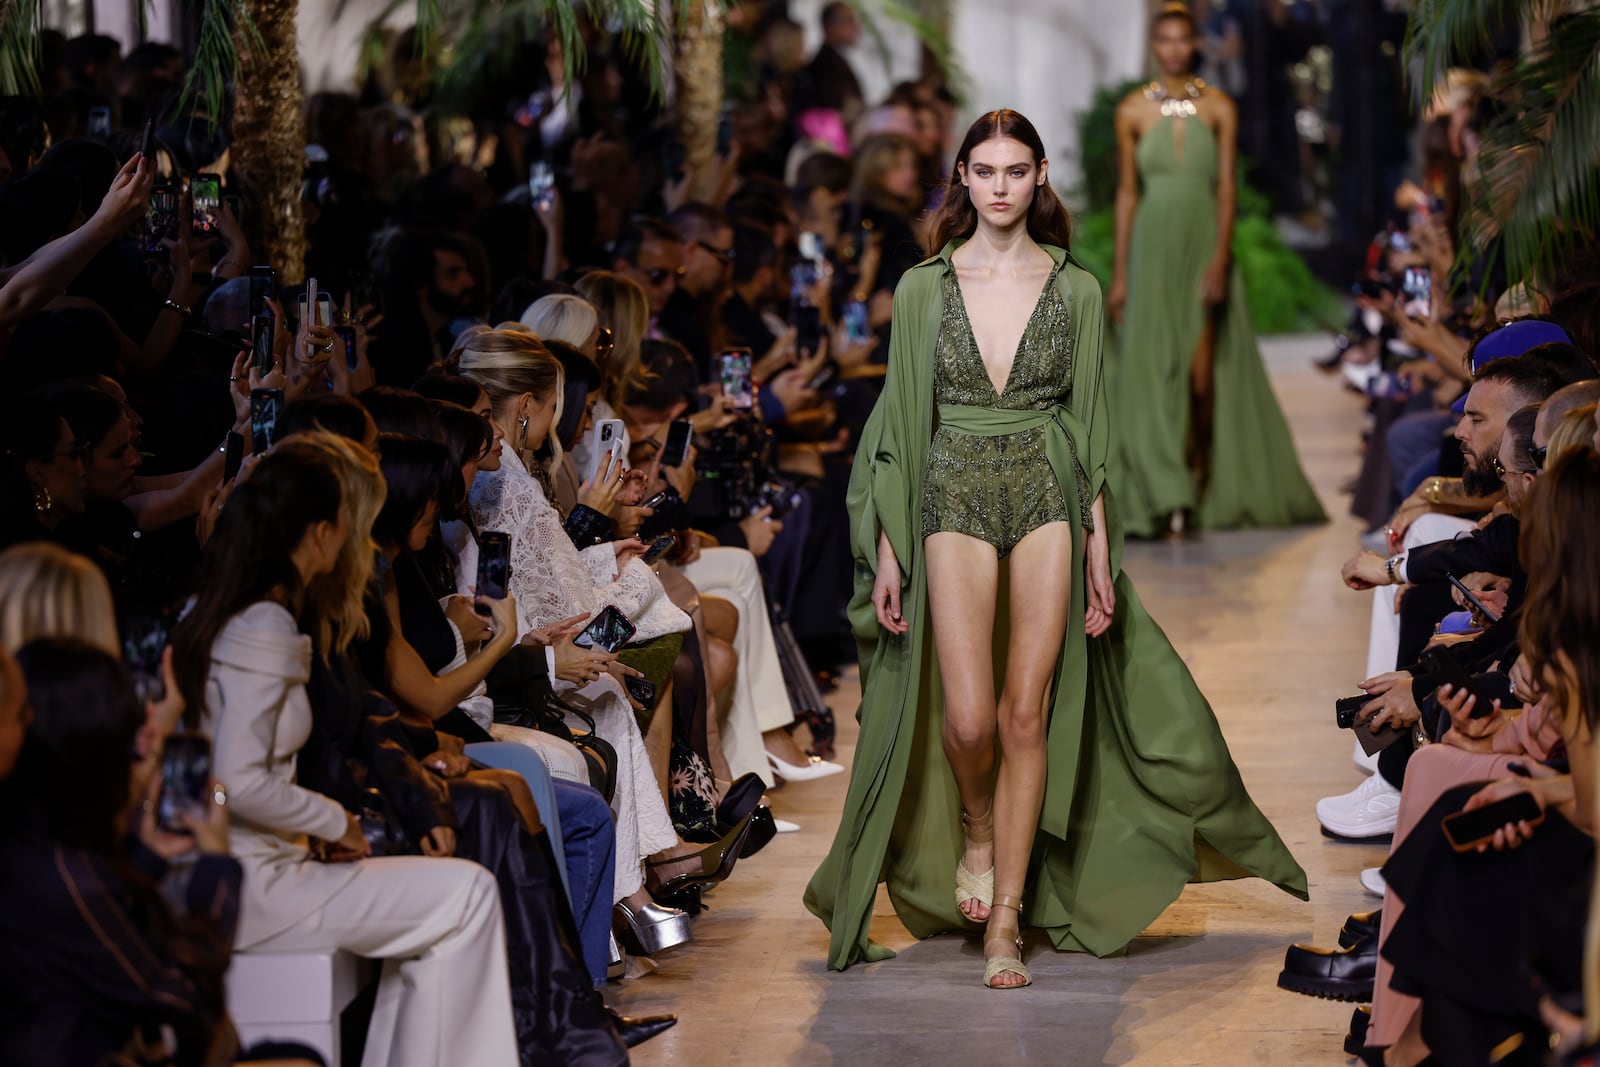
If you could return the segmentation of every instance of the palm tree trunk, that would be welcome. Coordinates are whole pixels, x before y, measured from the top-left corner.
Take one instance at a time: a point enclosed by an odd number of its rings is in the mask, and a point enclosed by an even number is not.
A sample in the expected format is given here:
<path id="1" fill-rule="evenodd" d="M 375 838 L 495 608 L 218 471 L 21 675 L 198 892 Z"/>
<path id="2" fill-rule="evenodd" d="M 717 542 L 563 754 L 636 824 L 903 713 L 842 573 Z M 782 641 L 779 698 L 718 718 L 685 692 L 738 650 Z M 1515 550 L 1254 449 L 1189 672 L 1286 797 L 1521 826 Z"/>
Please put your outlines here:
<path id="1" fill-rule="evenodd" d="M 718 175 L 716 143 L 723 98 L 723 70 L 722 59 L 725 18 L 721 3 L 692 2 L 681 6 L 682 22 L 679 28 L 675 75 L 680 140 L 684 146 L 687 173 L 691 176 L 690 197 L 697 200 L 710 200 L 715 194 Z"/>
<path id="2" fill-rule="evenodd" d="M 296 284 L 304 280 L 306 245 L 304 221 L 300 200 L 305 144 L 296 26 L 297 0 L 245 0 L 259 35 L 259 47 L 238 41 L 240 66 L 233 114 L 232 165 L 253 203 L 248 236 L 259 261 L 272 264 L 284 284 Z"/>

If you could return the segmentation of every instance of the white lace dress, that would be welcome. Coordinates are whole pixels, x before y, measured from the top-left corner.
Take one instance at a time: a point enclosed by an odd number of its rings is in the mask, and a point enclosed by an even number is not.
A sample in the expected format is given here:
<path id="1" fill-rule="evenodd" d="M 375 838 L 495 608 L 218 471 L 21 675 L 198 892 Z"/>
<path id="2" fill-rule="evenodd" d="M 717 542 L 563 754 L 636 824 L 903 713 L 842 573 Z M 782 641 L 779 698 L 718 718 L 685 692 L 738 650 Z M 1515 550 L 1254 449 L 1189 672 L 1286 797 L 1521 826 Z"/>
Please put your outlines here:
<path id="1" fill-rule="evenodd" d="M 638 627 L 637 641 L 689 629 L 690 619 L 670 602 L 653 572 L 635 559 L 618 576 L 613 548 L 605 544 L 580 553 L 567 536 L 558 513 L 512 450 L 504 451 L 500 470 L 478 473 L 470 494 L 471 512 L 479 530 L 506 531 L 511 539 L 509 591 L 517 602 L 521 634 L 582 613 L 592 615 L 612 603 Z M 559 680 L 554 684 L 559 695 L 594 718 L 596 733 L 613 746 L 618 756 L 617 783 L 611 806 L 616 818 L 616 874 L 614 900 L 621 900 L 643 887 L 642 860 L 679 843 L 625 691 L 607 674 L 598 680 L 581 689 Z"/>

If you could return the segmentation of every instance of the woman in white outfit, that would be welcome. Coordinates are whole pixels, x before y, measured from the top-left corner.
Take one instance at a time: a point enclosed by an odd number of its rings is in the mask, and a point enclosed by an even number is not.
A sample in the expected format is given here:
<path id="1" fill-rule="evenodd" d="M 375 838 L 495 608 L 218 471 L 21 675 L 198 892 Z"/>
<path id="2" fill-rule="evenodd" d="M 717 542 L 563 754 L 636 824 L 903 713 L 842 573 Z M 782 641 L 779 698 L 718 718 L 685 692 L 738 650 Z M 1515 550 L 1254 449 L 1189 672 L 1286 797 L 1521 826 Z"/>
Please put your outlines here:
<path id="1" fill-rule="evenodd" d="M 306 585 L 335 566 L 350 529 L 338 476 L 324 456 L 288 446 L 267 456 L 234 491 L 212 544 L 228 546 L 209 555 L 202 567 L 201 597 L 173 635 L 176 676 L 189 708 L 213 739 L 213 773 L 230 786 L 231 849 L 245 869 L 237 950 L 278 952 L 341 949 L 385 961 L 362 1063 L 375 1067 L 431 1067 L 444 1061 L 507 1066 L 518 1064 L 498 886 L 487 870 L 469 861 L 432 857 L 362 859 L 369 851 L 358 821 L 333 800 L 295 785 L 296 755 L 311 730 L 311 713 L 304 686 L 311 670 L 312 640 L 300 632 L 294 613 Z M 307 841 L 328 852 L 330 862 L 312 860 Z"/>
<path id="2" fill-rule="evenodd" d="M 545 442 L 559 418 L 562 386 L 560 365 L 532 332 L 514 323 L 497 329 L 473 328 L 459 337 L 452 355 L 461 375 L 480 384 L 491 400 L 494 421 L 508 444 L 497 470 L 480 472 L 471 490 L 471 511 L 477 529 L 503 531 L 511 536 L 510 592 L 517 602 L 521 631 L 547 630 L 592 617 L 607 605 L 614 605 L 637 627 L 636 642 L 686 630 L 690 619 L 669 600 L 654 573 L 637 558 L 644 546 L 632 541 L 597 546 L 580 553 L 569 539 L 540 479 L 526 465 L 532 452 Z M 573 647 L 570 629 L 553 646 L 558 694 L 593 718 L 597 733 L 618 751 L 618 772 L 612 807 L 617 817 L 617 898 L 625 916 L 644 948 L 654 951 L 656 939 L 687 940 L 687 922 L 679 911 L 653 906 L 645 882 L 646 859 L 666 888 L 675 880 L 717 881 L 727 876 L 742 844 L 743 834 L 733 834 L 698 854 L 678 839 L 646 751 L 614 657 Z"/>

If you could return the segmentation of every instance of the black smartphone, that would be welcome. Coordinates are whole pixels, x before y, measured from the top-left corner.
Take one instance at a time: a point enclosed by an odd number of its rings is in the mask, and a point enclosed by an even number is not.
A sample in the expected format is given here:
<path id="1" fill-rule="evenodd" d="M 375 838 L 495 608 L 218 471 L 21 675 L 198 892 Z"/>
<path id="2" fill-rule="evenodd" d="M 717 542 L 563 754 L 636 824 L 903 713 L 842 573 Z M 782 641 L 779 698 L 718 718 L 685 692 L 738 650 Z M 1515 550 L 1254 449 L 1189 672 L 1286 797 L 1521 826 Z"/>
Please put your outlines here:
<path id="1" fill-rule="evenodd" d="M 650 565 L 657 561 L 661 556 L 677 545 L 677 535 L 669 533 L 656 538 L 641 557 L 641 561 L 646 565 Z"/>
<path id="2" fill-rule="evenodd" d="M 687 457 L 693 433 L 693 424 L 687 420 L 675 420 L 670 425 L 665 442 L 660 455 L 660 463 L 662 467 L 674 468 L 681 467 Z"/>
<path id="3" fill-rule="evenodd" d="M 820 309 L 807 305 L 792 305 L 791 310 L 791 320 L 796 332 L 796 352 L 802 360 L 815 356 L 819 350 L 822 342 L 823 328 Z"/>
<path id="4" fill-rule="evenodd" d="M 241 434 L 229 431 L 225 439 L 225 456 L 223 478 L 224 484 L 231 483 L 236 478 L 242 464 L 244 449 L 244 440 Z"/>
<path id="5" fill-rule="evenodd" d="M 1492 840 L 1496 831 L 1507 825 L 1525 821 L 1534 826 L 1544 820 L 1544 813 L 1532 795 L 1521 792 L 1472 811 L 1457 812 L 1441 819 L 1441 828 L 1455 851 L 1466 852 Z"/>
<path id="6" fill-rule="evenodd" d="M 1420 662 L 1439 685 L 1449 684 L 1457 692 L 1466 690 L 1477 699 L 1469 715 L 1470 719 L 1480 719 L 1494 713 L 1493 700 L 1478 686 L 1449 649 L 1442 646 L 1434 646 L 1423 652 Z"/>
<path id="7" fill-rule="evenodd" d="M 167 833 L 190 834 L 183 821 L 184 814 L 195 820 L 205 819 L 211 799 L 211 745 L 206 736 L 196 733 L 174 733 L 166 739 L 162 757 L 162 781 L 156 815 L 159 828 Z"/>
<path id="8" fill-rule="evenodd" d="M 269 265 L 256 265 L 250 269 L 250 313 L 252 317 L 268 314 L 267 300 L 276 296 L 277 285 L 275 270 Z"/>
<path id="9" fill-rule="evenodd" d="M 163 655 L 169 641 L 169 625 L 161 616 L 139 615 L 125 619 L 122 628 L 122 643 L 124 662 L 129 672 L 136 696 L 141 705 L 164 700 L 167 693 L 161 669 Z"/>
<path id="10" fill-rule="evenodd" d="M 155 161 L 150 157 L 153 144 L 153 119 L 147 118 L 143 131 L 140 144 L 140 154 L 144 159 L 149 161 L 153 169 Z"/>
<path id="11" fill-rule="evenodd" d="M 621 611 L 613 605 L 607 605 L 573 640 L 574 645 L 584 648 L 595 648 L 614 653 L 627 644 L 636 632 L 636 628 Z"/>
<path id="12" fill-rule="evenodd" d="M 252 441 L 252 450 L 255 455 L 265 453 L 277 442 L 277 422 L 284 400 L 282 389 L 253 389 L 250 394 Z"/>
<path id="13" fill-rule="evenodd" d="M 1409 729 L 1385 725 L 1376 729 L 1366 722 L 1356 722 L 1351 728 L 1358 742 L 1368 756 L 1374 755 L 1411 734 Z"/>
<path id="14" fill-rule="evenodd" d="M 749 349 L 731 349 L 722 353 L 719 358 L 720 380 L 724 396 L 728 399 L 730 409 L 740 412 L 750 412 L 754 406 L 754 390 L 752 378 L 752 354 Z"/>
<path id="15" fill-rule="evenodd" d="M 219 232 L 218 216 L 221 204 L 221 177 L 213 173 L 197 173 L 190 180 L 190 189 L 193 212 L 191 231 L 196 238 L 210 238 Z"/>
<path id="16" fill-rule="evenodd" d="M 347 325 L 332 326 L 333 331 L 342 341 L 344 348 L 347 368 L 353 373 L 356 369 L 358 361 L 357 340 L 355 327 Z"/>
<path id="17" fill-rule="evenodd" d="M 104 143 L 110 140 L 111 130 L 111 111 L 109 107 L 103 106 L 94 106 L 88 110 L 88 135 L 90 139 Z"/>
<path id="18" fill-rule="evenodd" d="M 1463 597 L 1468 605 L 1491 624 L 1497 623 L 1501 620 L 1497 615 L 1487 609 L 1474 593 L 1470 590 L 1455 576 L 1447 573 L 1447 579 Z"/>
<path id="19" fill-rule="evenodd" d="M 509 554 L 511 542 L 509 533 L 498 531 L 482 531 L 479 536 L 479 555 L 476 590 L 477 596 L 492 600 L 502 600 L 507 596 L 510 570 Z M 481 614 L 487 614 L 487 608 L 478 604 L 475 609 Z"/>
<path id="20" fill-rule="evenodd" d="M 1370 695 L 1363 694 L 1356 696 L 1343 698 L 1336 701 L 1336 725 L 1342 729 L 1352 729 L 1355 725 L 1357 715 L 1364 706 L 1376 698 Z"/>
<path id="21" fill-rule="evenodd" d="M 656 700 L 656 688 L 654 684 L 645 679 L 629 676 L 624 679 L 625 687 L 632 698 L 639 704 L 647 708 L 653 707 Z"/>
<path id="22" fill-rule="evenodd" d="M 152 189 L 145 225 L 145 250 L 150 254 L 163 252 L 163 241 L 172 239 L 176 233 L 179 198 L 177 189 L 172 184 L 156 184 Z"/>
<path id="23" fill-rule="evenodd" d="M 275 360 L 274 346 L 275 340 L 275 318 L 269 313 L 259 313 L 252 318 L 252 356 L 256 370 L 263 377 L 271 373 Z"/>
<path id="24" fill-rule="evenodd" d="M 667 490 L 662 490 L 644 501 L 638 506 L 642 509 L 649 509 L 653 511 L 666 503 L 669 498 Z"/>

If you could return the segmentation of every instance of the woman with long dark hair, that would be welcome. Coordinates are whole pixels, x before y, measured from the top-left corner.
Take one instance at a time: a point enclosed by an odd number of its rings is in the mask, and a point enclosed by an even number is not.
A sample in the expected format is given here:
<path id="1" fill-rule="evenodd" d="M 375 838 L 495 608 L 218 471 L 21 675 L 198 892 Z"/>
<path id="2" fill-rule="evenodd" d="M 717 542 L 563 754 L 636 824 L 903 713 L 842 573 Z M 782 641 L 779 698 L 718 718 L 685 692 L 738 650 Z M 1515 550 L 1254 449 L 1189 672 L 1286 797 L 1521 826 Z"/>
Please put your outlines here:
<path id="1" fill-rule="evenodd" d="M 887 956 L 867 936 L 876 884 L 887 879 L 901 921 L 917 937 L 986 921 L 984 983 L 995 989 L 1027 985 L 1019 932 L 1024 917 L 1049 931 L 1057 946 L 1106 954 L 1127 944 L 1190 882 L 1258 874 L 1303 897 L 1306 877 L 1243 789 L 1211 710 L 1119 568 L 1120 530 L 1106 471 L 1112 436 L 1101 367 L 1102 302 L 1098 285 L 1068 254 L 1069 216 L 1048 183 L 1048 164 L 1036 128 L 1014 111 L 982 116 L 966 134 L 932 231 L 935 255 L 907 273 L 896 293 L 889 378 L 861 439 L 848 496 L 858 583 L 849 614 L 863 646 L 861 731 L 846 809 L 833 848 L 807 889 L 806 904 L 832 928 L 831 968 Z M 1004 677 L 997 680 L 991 648 L 1004 647 Z"/>
<path id="2" fill-rule="evenodd" d="M 1231 263 L 1235 197 L 1237 114 L 1231 99 L 1191 74 L 1196 46 L 1195 24 L 1186 3 L 1166 3 L 1153 21 L 1150 39 L 1162 76 L 1124 99 L 1116 114 L 1121 178 L 1117 196 L 1115 275 L 1107 301 L 1111 317 L 1123 322 L 1118 373 L 1109 404 L 1118 427 L 1119 491 L 1125 528 L 1131 536 L 1183 535 L 1194 521 L 1202 527 L 1279 526 L 1325 521 L 1325 514 L 1299 466 L 1291 437 L 1261 362 L 1239 273 Z"/>

